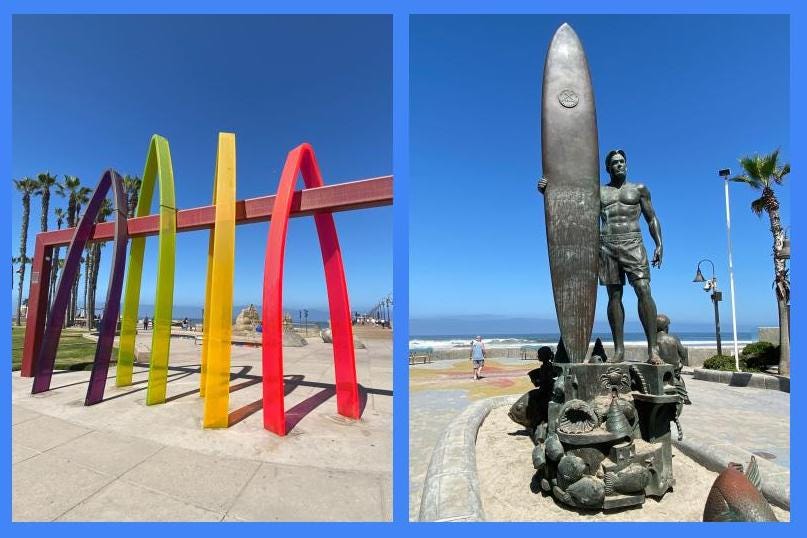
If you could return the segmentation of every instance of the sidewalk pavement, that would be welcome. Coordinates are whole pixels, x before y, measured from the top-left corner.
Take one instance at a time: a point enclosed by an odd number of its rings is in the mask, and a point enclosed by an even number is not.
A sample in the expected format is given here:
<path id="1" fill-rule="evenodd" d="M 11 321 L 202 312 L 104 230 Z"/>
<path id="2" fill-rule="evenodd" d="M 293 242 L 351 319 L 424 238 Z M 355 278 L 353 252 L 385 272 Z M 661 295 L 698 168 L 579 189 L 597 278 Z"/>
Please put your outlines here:
<path id="1" fill-rule="evenodd" d="M 233 347 L 229 429 L 202 429 L 202 402 L 198 395 L 200 347 L 186 339 L 172 339 L 167 402 L 153 407 L 145 404 L 147 365 L 137 364 L 132 387 L 114 387 L 115 367 L 111 368 L 104 402 L 88 408 L 83 405 L 89 372 L 56 372 L 51 391 L 31 396 L 31 379 L 12 372 L 12 517 L 14 521 L 389 521 L 392 515 L 392 392 L 391 341 L 367 340 L 367 349 L 356 350 L 357 371 L 364 407 L 361 421 L 352 421 L 337 415 L 334 393 L 332 347 L 312 338 L 304 348 L 284 348 L 287 393 L 286 402 L 287 418 L 297 422 L 285 439 L 263 429 L 261 407 L 261 348 Z"/>
<path id="2" fill-rule="evenodd" d="M 723 383 L 698 380 L 688 376 L 683 376 L 693 404 L 684 407 L 680 420 L 684 433 L 684 439 L 675 445 L 683 452 L 712 470 L 721 471 L 730 460 L 747 466 L 752 455 L 756 456 L 763 480 L 762 491 L 770 500 L 785 508 L 790 507 L 790 393 L 759 388 L 729 386 Z"/>
<path id="3" fill-rule="evenodd" d="M 685 406 L 681 418 L 685 443 L 676 443 L 683 451 L 699 459 L 699 454 L 693 454 L 692 446 L 715 461 L 730 460 L 747 465 L 752 453 L 756 454 L 765 482 L 783 491 L 789 500 L 790 431 L 789 424 L 789 393 L 746 387 L 732 387 L 724 384 L 695 380 L 687 375 L 685 379 L 693 405 Z M 410 366 L 410 520 L 418 520 L 423 484 L 433 448 L 448 424 L 474 401 L 493 396 L 524 393 L 532 387 L 525 373 L 538 366 L 538 362 L 515 359 L 486 360 L 484 379 L 474 382 L 469 360 L 462 359 Z"/>

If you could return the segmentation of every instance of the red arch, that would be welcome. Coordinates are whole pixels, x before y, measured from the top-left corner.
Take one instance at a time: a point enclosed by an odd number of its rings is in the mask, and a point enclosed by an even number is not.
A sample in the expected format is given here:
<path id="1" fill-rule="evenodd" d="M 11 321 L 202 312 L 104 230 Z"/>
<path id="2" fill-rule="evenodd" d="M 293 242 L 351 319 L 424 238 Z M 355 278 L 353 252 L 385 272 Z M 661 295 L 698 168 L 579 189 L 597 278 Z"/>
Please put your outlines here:
<path id="1" fill-rule="evenodd" d="M 289 153 L 281 175 L 272 215 L 265 260 L 262 321 L 263 413 L 264 427 L 281 436 L 286 434 L 287 429 L 284 404 L 282 304 L 283 265 L 288 223 L 294 189 L 298 172 L 302 174 L 306 188 L 322 187 L 323 182 L 312 146 L 306 143 L 295 148 Z M 360 418 L 360 410 L 351 317 L 344 268 L 332 213 L 316 213 L 314 217 L 320 244 L 325 272 L 333 341 L 337 407 L 339 414 L 354 419 Z"/>

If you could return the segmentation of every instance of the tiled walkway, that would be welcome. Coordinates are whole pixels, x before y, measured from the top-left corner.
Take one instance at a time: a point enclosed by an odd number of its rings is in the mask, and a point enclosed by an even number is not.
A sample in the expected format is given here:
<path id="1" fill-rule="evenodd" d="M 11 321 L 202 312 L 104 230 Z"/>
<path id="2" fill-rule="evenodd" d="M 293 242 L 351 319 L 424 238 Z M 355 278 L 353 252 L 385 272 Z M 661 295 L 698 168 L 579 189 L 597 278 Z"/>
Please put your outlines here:
<path id="1" fill-rule="evenodd" d="M 287 382 L 286 409 L 300 409 L 299 421 L 286 438 L 280 438 L 262 428 L 260 369 L 260 349 L 233 347 L 233 379 L 230 403 L 231 418 L 237 414 L 241 419 L 228 429 L 208 430 L 201 429 L 202 403 L 198 395 L 199 348 L 189 340 L 172 346 L 167 403 L 155 406 L 145 406 L 145 367 L 136 368 L 135 386 L 115 389 L 113 367 L 105 401 L 89 408 L 82 405 L 89 372 L 65 372 L 54 375 L 52 391 L 35 396 L 30 395 L 31 380 L 12 373 L 13 445 L 13 520 L 18 521 L 78 520 L 83 521 L 368 521 L 382 521 L 391 519 L 392 405 L 391 340 L 366 341 L 366 350 L 356 350 L 358 377 L 363 389 L 365 410 L 361 422 L 348 421 L 336 414 L 335 396 L 322 396 L 333 390 L 332 352 L 329 345 L 313 342 L 309 346 L 285 349 Z"/>

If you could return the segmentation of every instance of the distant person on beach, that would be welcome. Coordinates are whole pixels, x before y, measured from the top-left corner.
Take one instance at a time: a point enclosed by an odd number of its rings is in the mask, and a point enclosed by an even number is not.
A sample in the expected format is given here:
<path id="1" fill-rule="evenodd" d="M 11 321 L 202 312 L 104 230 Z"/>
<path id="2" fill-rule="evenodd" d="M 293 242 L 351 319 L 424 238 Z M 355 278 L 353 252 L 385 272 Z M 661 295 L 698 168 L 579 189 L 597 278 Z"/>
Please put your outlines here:
<path id="1" fill-rule="evenodd" d="M 149 319 L 146 315 L 143 319 L 143 328 L 144 330 L 148 330 L 149 323 Z"/>
<path id="2" fill-rule="evenodd" d="M 482 369 L 484 365 L 484 359 L 486 356 L 486 350 L 483 342 L 481 336 L 477 336 L 471 343 L 471 349 L 470 358 L 473 362 L 474 374 L 474 381 L 481 378 Z"/>

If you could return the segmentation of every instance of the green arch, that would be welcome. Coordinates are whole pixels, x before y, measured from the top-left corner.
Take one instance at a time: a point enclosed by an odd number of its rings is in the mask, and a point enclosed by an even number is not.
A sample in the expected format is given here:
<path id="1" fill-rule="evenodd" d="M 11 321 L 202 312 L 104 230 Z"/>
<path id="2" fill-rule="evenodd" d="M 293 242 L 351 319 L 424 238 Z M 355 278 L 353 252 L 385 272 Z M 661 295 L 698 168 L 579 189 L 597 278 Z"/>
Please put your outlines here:
<path id="1" fill-rule="evenodd" d="M 165 402 L 172 316 L 176 247 L 176 211 L 174 180 L 168 140 L 158 135 L 153 135 L 150 142 L 135 217 L 148 216 L 150 212 L 156 179 L 159 184 L 159 213 L 160 219 L 156 295 L 154 306 L 153 332 L 146 404 L 151 405 Z M 127 273 L 116 381 L 117 386 L 131 386 L 135 349 L 135 338 L 140 296 L 145 245 L 145 237 L 131 238 Z"/>

